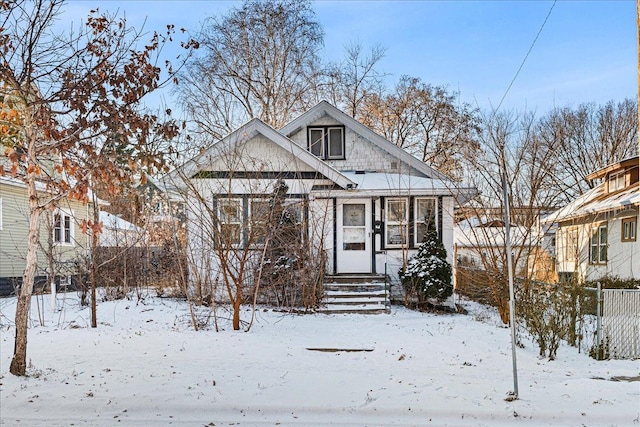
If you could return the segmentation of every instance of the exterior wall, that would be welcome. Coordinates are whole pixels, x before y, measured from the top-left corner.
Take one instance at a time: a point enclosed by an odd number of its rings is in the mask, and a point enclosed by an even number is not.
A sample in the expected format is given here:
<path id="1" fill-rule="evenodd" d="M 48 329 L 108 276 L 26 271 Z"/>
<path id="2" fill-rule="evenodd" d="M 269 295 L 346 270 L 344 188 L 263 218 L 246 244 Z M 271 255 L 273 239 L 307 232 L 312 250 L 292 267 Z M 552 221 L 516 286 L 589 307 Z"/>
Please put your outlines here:
<path id="1" fill-rule="evenodd" d="M 325 261 L 325 274 L 331 274 L 335 273 L 335 267 L 333 262 L 335 249 L 333 237 L 334 227 L 334 220 L 333 199 L 314 199 L 309 201 L 309 238 L 313 248 L 318 251 L 324 251 Z"/>
<path id="2" fill-rule="evenodd" d="M 21 279 L 24 271 L 27 248 L 28 224 L 28 205 L 25 187 L 18 184 L 0 182 L 1 215 L 2 223 L 0 227 L 0 277 L 5 283 L 14 279 Z M 71 228 L 71 244 L 52 243 L 52 253 L 59 275 L 72 275 L 77 273 L 73 264 L 74 260 L 85 257 L 88 246 L 87 235 L 82 233 L 80 225 L 83 219 L 88 219 L 88 210 L 86 205 L 76 201 L 65 201 L 58 206 L 61 211 L 72 214 L 73 222 Z M 47 257 L 43 248 L 49 248 L 49 239 L 52 233 L 53 217 L 53 212 L 47 210 L 41 214 L 40 239 L 42 248 L 38 250 L 38 263 L 37 276 L 44 276 L 49 269 Z"/>
<path id="3" fill-rule="evenodd" d="M 423 176 L 423 174 L 407 165 L 405 165 L 396 158 L 380 148 L 370 141 L 356 133 L 349 128 L 345 128 L 345 160 L 324 160 L 330 165 L 340 171 L 354 171 L 359 170 L 389 172 L 395 172 L 417 176 Z M 290 137 L 294 142 L 306 150 L 308 143 L 307 128 L 303 128 Z M 333 125 L 341 125 L 343 124 L 330 117 L 325 115 L 307 126 L 307 127 Z M 395 169 L 392 165 L 396 165 Z"/>
<path id="4" fill-rule="evenodd" d="M 582 222 L 568 222 L 559 224 L 556 241 L 557 247 L 557 267 L 560 274 L 576 274 L 579 279 L 588 281 L 595 280 L 605 277 L 618 277 L 622 279 L 640 279 L 640 239 L 636 236 L 636 241 L 628 242 L 622 242 L 622 222 L 624 218 L 634 217 L 638 218 L 638 206 L 631 209 L 616 213 L 604 214 L 596 218 L 583 219 Z M 590 264 L 590 237 L 593 227 L 607 223 L 607 262 L 603 264 Z M 577 237 L 578 249 L 578 256 L 572 259 L 569 254 L 570 250 L 567 245 L 570 233 L 575 233 Z"/>

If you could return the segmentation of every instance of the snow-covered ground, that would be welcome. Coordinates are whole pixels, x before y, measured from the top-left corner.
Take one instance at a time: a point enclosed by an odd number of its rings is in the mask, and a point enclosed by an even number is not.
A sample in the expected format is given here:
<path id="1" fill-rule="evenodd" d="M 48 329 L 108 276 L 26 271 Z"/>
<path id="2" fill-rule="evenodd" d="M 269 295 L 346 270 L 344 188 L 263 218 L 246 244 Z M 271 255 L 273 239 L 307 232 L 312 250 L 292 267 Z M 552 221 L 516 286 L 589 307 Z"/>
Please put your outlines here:
<path id="1" fill-rule="evenodd" d="M 89 328 L 89 309 L 80 307 L 74 294 L 59 294 L 57 303 L 62 310 L 53 314 L 49 308 L 42 309 L 45 326 L 39 326 L 38 305 L 34 297 L 28 348 L 29 377 L 16 377 L 7 372 L 13 351 L 15 299 L 0 299 L 0 424 L 4 426 L 152 426 L 294 425 L 298 426 L 467 425 L 471 426 L 524 425 L 627 426 L 640 424 L 640 381 L 613 381 L 614 377 L 637 377 L 640 373 L 640 361 L 596 361 L 570 347 L 562 347 L 555 362 L 538 358 L 536 347 L 529 340 L 517 352 L 520 399 L 510 402 L 504 400 L 513 387 L 510 334 L 490 308 L 468 303 L 469 315 L 440 315 L 415 312 L 397 307 L 388 315 L 292 315 L 261 309 L 250 332 L 233 332 L 227 320 L 219 318 L 220 333 L 210 329 L 196 332 L 191 328 L 186 302 L 152 297 L 98 303 L 98 329 Z M 49 305 L 47 296 L 38 304 Z M 318 351 L 309 349 L 332 349 L 340 351 Z"/>

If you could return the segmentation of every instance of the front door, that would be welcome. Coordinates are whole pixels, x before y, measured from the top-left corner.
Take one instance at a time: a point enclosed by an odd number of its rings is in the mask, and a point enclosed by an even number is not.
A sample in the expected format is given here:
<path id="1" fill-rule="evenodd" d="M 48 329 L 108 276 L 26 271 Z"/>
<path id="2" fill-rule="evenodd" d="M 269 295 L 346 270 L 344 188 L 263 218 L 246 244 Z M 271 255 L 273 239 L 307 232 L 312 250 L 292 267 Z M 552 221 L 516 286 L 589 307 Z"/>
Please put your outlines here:
<path id="1" fill-rule="evenodd" d="M 370 273 L 372 268 L 371 265 L 371 201 L 367 199 L 360 200 L 351 200 L 337 203 L 337 273 Z"/>

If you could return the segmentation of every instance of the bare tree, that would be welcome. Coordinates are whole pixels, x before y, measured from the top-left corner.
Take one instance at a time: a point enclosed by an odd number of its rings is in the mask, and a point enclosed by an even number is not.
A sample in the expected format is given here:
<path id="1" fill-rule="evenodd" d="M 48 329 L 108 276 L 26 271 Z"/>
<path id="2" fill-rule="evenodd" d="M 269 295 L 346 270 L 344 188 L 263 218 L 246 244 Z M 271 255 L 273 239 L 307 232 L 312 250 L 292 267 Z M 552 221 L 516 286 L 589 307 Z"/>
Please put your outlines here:
<path id="1" fill-rule="evenodd" d="M 305 109 L 315 98 L 315 81 L 319 63 L 318 52 L 323 42 L 323 34 L 320 26 L 314 19 L 314 13 L 308 0 L 279 0 L 275 1 L 247 0 L 238 8 L 233 8 L 226 16 L 208 18 L 198 36 L 202 54 L 186 69 L 178 93 L 185 110 L 203 133 L 210 137 L 219 138 L 231 132 L 251 118 L 259 118 L 275 128 L 280 128 L 290 120 L 294 114 Z"/>
<path id="2" fill-rule="evenodd" d="M 479 129 L 479 119 L 476 111 L 467 104 L 458 102 L 458 93 L 449 92 L 446 88 L 425 84 L 418 78 L 403 76 L 392 91 L 379 95 L 374 94 L 364 99 L 360 114 L 362 122 L 402 148 L 410 152 L 423 161 L 454 178 L 461 179 L 464 159 L 473 156 L 479 149 L 478 133 Z"/>
<path id="3" fill-rule="evenodd" d="M 592 183 L 586 178 L 590 173 L 611 164 L 637 154 L 638 146 L 638 126 L 637 103 L 631 99 L 626 99 L 620 102 L 611 101 L 603 105 L 598 105 L 594 103 L 582 104 L 575 108 L 566 107 L 553 110 L 541 119 L 542 136 L 549 143 L 559 147 L 555 173 L 557 178 L 554 184 L 564 195 L 564 203 L 592 188 Z"/>
<path id="4" fill-rule="evenodd" d="M 353 42 L 345 46 L 344 59 L 339 63 L 329 64 L 324 73 L 324 83 L 320 88 L 320 96 L 324 97 L 353 117 L 359 119 L 363 113 L 362 108 L 368 98 L 382 92 L 384 87 L 384 79 L 385 75 L 376 68 L 379 62 L 385 55 L 386 49 L 379 45 L 372 46 L 368 54 L 364 52 L 362 44 L 358 42 Z"/>
<path id="5" fill-rule="evenodd" d="M 141 32 L 129 27 L 124 19 L 95 10 L 77 30 L 62 34 L 53 25 L 63 6 L 63 0 L 39 0 L 35 1 L 1 1 L 0 6 L 0 81 L 2 85 L 2 110 L 15 111 L 19 119 L 9 122 L 2 135 L 2 143 L 7 149 L 5 154 L 11 163 L 8 171 L 26 184 L 29 201 L 29 228 L 27 257 L 16 313 L 16 333 L 14 355 L 9 371 L 16 375 L 25 375 L 26 365 L 27 331 L 30 302 L 37 265 L 40 214 L 64 197 L 87 202 L 94 182 L 102 181 L 112 188 L 164 167 L 164 162 L 154 142 L 154 135 L 168 141 L 178 133 L 178 126 L 172 121 L 161 121 L 158 116 L 140 112 L 140 103 L 143 97 L 173 78 L 176 70 L 167 62 L 166 75 L 158 65 L 160 48 L 174 35 L 174 26 L 168 26 L 166 33 L 152 33 L 147 43 L 138 49 L 143 40 Z M 100 224 L 90 220 L 82 226 L 94 234 L 100 233 Z M 95 293 L 92 299 L 92 326 L 95 326 Z M 193 45 L 188 42 L 183 45 L 189 52 Z M 39 182 L 47 191 L 38 191 Z"/>
<path id="6" fill-rule="evenodd" d="M 509 316 L 507 277 L 507 256 L 504 244 L 506 230 L 504 217 L 503 178 L 510 189 L 508 201 L 511 214 L 510 222 L 512 229 L 514 271 L 518 278 L 528 282 L 535 271 L 536 257 L 542 256 L 537 250 L 540 237 L 538 226 L 539 217 L 555 205 L 559 193 L 552 191 L 551 184 L 555 178 L 553 166 L 557 155 L 553 146 L 540 137 L 540 128 L 533 113 L 518 117 L 511 113 L 490 113 L 482 116 L 482 131 L 480 135 L 482 152 L 468 159 L 470 170 L 467 178 L 482 194 L 466 208 L 461 216 L 466 220 L 477 221 L 477 225 L 464 228 L 468 239 L 475 243 L 476 259 L 480 260 L 480 267 L 486 274 L 486 283 L 480 285 L 487 288 L 493 303 L 497 306 L 503 321 L 507 324 Z"/>

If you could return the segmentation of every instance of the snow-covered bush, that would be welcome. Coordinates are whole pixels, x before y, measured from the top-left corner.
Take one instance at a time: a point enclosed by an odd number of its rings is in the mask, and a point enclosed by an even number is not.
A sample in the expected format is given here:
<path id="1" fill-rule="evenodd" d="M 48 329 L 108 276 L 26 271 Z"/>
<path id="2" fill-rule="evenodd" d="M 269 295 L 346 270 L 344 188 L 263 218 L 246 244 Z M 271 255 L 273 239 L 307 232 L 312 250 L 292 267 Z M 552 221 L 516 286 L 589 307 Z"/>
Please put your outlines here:
<path id="1" fill-rule="evenodd" d="M 431 299 L 439 301 L 443 301 L 453 294 L 452 276 L 452 268 L 446 259 L 446 250 L 443 245 L 437 238 L 437 234 L 433 229 L 427 232 L 424 241 L 419 248 L 417 253 L 409 259 L 406 269 L 398 273 L 407 296 L 416 296 L 420 306 Z"/>

